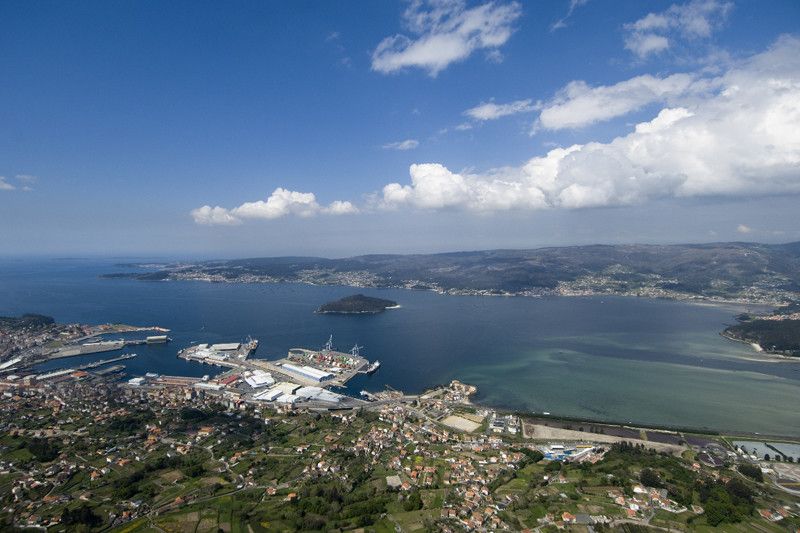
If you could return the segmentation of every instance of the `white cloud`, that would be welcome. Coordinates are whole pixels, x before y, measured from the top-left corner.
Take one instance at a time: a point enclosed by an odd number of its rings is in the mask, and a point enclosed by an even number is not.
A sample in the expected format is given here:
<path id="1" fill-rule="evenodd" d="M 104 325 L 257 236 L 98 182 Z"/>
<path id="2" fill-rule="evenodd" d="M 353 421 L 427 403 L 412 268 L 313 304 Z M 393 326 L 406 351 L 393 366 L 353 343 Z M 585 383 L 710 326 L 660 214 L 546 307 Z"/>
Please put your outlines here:
<path id="1" fill-rule="evenodd" d="M 349 201 L 338 201 L 334 201 L 326 207 L 321 210 L 321 212 L 334 215 L 355 214 L 359 212 L 359 209 Z"/>
<path id="2" fill-rule="evenodd" d="M 399 34 L 383 39 L 372 53 L 372 69 L 385 74 L 409 68 L 422 68 L 434 77 L 452 63 L 465 60 L 476 50 L 487 50 L 490 60 L 496 61 L 502 57 L 492 53 L 508 41 L 514 30 L 511 25 L 522 15 L 519 3 L 501 3 L 491 2 L 468 8 L 463 0 L 413 0 L 403 15 L 404 23 L 415 37 Z"/>
<path id="3" fill-rule="evenodd" d="M 668 38 L 664 36 L 651 33 L 632 32 L 625 40 L 625 47 L 633 52 L 641 58 L 667 50 L 670 46 L 670 42 Z"/>
<path id="4" fill-rule="evenodd" d="M 456 208 L 483 211 L 511 209 L 570 208 L 635 204 L 654 198 L 707 196 L 746 196 L 772 194 L 800 194 L 800 89 L 800 39 L 782 36 L 770 49 L 731 68 L 713 82 L 718 90 L 697 95 L 685 106 L 663 108 L 652 120 L 638 125 L 629 133 L 606 143 L 593 142 L 555 149 L 520 166 L 499 168 L 483 173 L 454 172 L 439 164 L 411 165 L 410 170 L 411 184 L 392 183 L 383 187 L 381 205 L 388 208 L 406 205 L 429 209 Z"/>
<path id="5" fill-rule="evenodd" d="M 16 185 L 3 176 L 0 176 L 0 191 L 10 191 L 19 190 L 25 192 L 29 192 L 34 189 L 30 186 L 38 180 L 36 176 L 24 174 L 16 174 L 12 181 L 18 182 Z"/>
<path id="6" fill-rule="evenodd" d="M 659 13 L 650 13 L 644 17 L 632 23 L 625 25 L 625 47 L 642 59 L 654 54 L 667 50 L 678 37 L 692 41 L 699 39 L 709 38 L 715 29 L 723 23 L 733 6 L 731 2 L 720 0 L 693 0 L 685 4 L 674 4 L 664 11 Z"/>
<path id="7" fill-rule="evenodd" d="M 530 99 L 514 101 L 506 104 L 497 104 L 493 102 L 482 103 L 475 107 L 466 110 L 463 114 L 470 117 L 475 120 L 482 121 L 495 120 L 506 116 L 534 111 L 535 109 Z"/>
<path id="8" fill-rule="evenodd" d="M 737 232 L 741 234 L 747 234 L 752 233 L 753 229 L 752 228 L 748 226 L 743 224 L 739 224 L 737 227 Z"/>
<path id="9" fill-rule="evenodd" d="M 237 225 L 242 222 L 231 214 L 227 209 L 218 206 L 212 207 L 208 205 L 204 205 L 191 211 L 190 213 L 196 223 L 203 225 Z"/>
<path id="10" fill-rule="evenodd" d="M 261 200 L 253 202 L 247 202 L 231 210 L 232 214 L 239 218 L 274 219 L 291 214 L 303 217 L 309 217 L 319 212 L 320 208 L 313 193 L 306 193 L 277 188 L 266 201 Z"/>
<path id="11" fill-rule="evenodd" d="M 290 215 L 302 217 L 310 217 L 319 214 L 339 215 L 357 213 L 358 209 L 349 201 L 335 201 L 327 206 L 322 206 L 318 203 L 314 194 L 288 190 L 279 187 L 264 201 L 247 202 L 237 207 L 230 209 L 217 206 L 213 207 L 206 205 L 189 212 L 196 223 L 206 225 L 237 225 L 242 223 L 243 219 L 258 219 L 271 220 Z"/>
<path id="12" fill-rule="evenodd" d="M 583 81 L 573 81 L 560 90 L 553 99 L 541 105 L 541 112 L 534 129 L 555 130 L 569 128 L 578 128 L 624 115 L 656 102 L 668 102 L 682 96 L 708 90 L 710 84 L 704 81 L 698 82 L 694 76 L 689 74 L 675 74 L 664 78 L 647 75 L 638 76 L 609 86 L 590 86 Z"/>
<path id="13" fill-rule="evenodd" d="M 567 14 L 562 18 L 551 25 L 551 31 L 555 31 L 567 27 L 567 21 L 573 14 L 576 9 L 581 6 L 587 4 L 589 0 L 570 0 Z"/>
<path id="14" fill-rule="evenodd" d="M 385 149 L 404 151 L 414 149 L 419 146 L 419 141 L 412 139 L 406 139 L 406 140 L 384 144 L 382 147 Z"/>

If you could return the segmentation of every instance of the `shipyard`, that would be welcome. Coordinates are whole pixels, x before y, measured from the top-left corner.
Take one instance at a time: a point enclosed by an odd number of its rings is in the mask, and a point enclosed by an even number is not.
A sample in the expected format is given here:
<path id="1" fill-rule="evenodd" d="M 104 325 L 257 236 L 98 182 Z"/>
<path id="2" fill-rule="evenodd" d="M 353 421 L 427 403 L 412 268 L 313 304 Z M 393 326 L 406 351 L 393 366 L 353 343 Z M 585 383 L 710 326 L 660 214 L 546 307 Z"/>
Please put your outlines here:
<path id="1" fill-rule="evenodd" d="M 196 344 L 178 352 L 178 357 L 190 361 L 221 367 L 228 369 L 212 379 L 207 376 L 196 381 L 192 386 L 196 389 L 235 397 L 246 401 L 260 403 L 266 402 L 289 406 L 295 405 L 313 408 L 348 408 L 361 406 L 368 403 L 363 400 L 327 390 L 333 387 L 344 387 L 348 381 L 360 373 L 372 373 L 381 365 L 378 361 L 371 363 L 360 355 L 360 346 L 356 345 L 348 353 L 335 351 L 332 334 L 321 349 L 293 348 L 289 350 L 286 357 L 276 360 L 251 358 L 259 346 L 258 340 L 249 339 L 243 343 Z M 159 379 L 133 378 L 128 383 L 133 386 L 165 386 Z"/>

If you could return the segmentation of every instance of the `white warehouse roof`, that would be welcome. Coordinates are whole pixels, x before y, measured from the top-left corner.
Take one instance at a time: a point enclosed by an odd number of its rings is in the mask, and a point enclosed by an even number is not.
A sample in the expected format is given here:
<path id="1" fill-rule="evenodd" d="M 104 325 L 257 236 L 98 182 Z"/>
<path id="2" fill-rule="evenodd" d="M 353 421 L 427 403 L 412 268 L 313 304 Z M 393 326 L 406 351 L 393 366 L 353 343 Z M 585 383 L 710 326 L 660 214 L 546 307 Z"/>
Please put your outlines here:
<path id="1" fill-rule="evenodd" d="M 254 388 L 274 385 L 275 381 L 271 374 L 267 372 L 260 370 L 256 370 L 249 374 L 250 375 L 245 374 L 245 380 L 247 384 Z"/>
<path id="2" fill-rule="evenodd" d="M 283 395 L 283 391 L 276 388 L 274 388 L 261 392 L 253 397 L 254 399 L 259 400 L 269 401 L 273 401 Z"/>
<path id="3" fill-rule="evenodd" d="M 218 344 L 214 344 L 210 346 L 211 349 L 217 351 L 234 351 L 240 349 L 240 343 L 222 343 Z"/>
<path id="4" fill-rule="evenodd" d="M 301 367 L 288 363 L 283 363 L 282 368 L 311 379 L 318 381 L 322 381 L 333 377 L 333 374 L 305 365 Z"/>

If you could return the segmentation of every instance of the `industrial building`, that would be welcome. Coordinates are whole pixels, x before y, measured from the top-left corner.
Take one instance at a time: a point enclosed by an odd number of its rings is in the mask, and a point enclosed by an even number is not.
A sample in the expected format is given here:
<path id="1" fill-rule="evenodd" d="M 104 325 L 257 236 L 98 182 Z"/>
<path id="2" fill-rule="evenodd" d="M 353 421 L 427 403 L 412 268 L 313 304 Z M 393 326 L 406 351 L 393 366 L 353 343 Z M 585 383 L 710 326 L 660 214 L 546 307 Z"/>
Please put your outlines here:
<path id="1" fill-rule="evenodd" d="M 275 380 L 270 373 L 260 370 L 253 370 L 255 371 L 245 373 L 244 376 L 245 382 L 253 388 L 257 388 L 275 385 Z"/>
<path id="2" fill-rule="evenodd" d="M 295 391 L 295 395 L 308 400 L 328 402 L 331 403 L 339 403 L 340 395 L 326 390 L 322 388 L 313 386 L 308 386 L 306 387 L 301 387 Z"/>
<path id="3" fill-rule="evenodd" d="M 276 402 L 279 403 L 290 404 L 294 404 L 301 398 L 293 394 L 284 394 L 277 398 Z"/>
<path id="4" fill-rule="evenodd" d="M 241 347 L 241 343 L 221 343 L 217 344 L 210 345 L 210 349 L 214 351 L 237 351 Z"/>
<path id="5" fill-rule="evenodd" d="M 323 371 L 306 365 L 298 366 L 288 363 L 283 363 L 282 368 L 299 376 L 318 382 L 326 381 L 334 377 L 332 373 Z"/>
<path id="6" fill-rule="evenodd" d="M 253 398 L 257 400 L 270 401 L 275 401 L 279 397 L 283 395 L 283 391 L 273 388 L 256 394 Z"/>

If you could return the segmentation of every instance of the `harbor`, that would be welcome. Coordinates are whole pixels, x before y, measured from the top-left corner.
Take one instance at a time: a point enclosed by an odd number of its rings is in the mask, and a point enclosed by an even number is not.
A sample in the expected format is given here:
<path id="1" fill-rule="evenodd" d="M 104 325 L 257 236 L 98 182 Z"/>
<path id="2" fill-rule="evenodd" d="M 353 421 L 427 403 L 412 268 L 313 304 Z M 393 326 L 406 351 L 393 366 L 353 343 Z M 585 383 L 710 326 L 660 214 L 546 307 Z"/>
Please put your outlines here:
<path id="1" fill-rule="evenodd" d="M 357 406 L 368 403 L 363 400 L 332 392 L 330 388 L 343 387 L 356 375 L 375 372 L 380 366 L 379 361 L 371 362 L 359 354 L 361 346 L 356 345 L 348 353 L 334 350 L 332 335 L 325 344 L 320 350 L 304 348 L 290 348 L 286 357 L 276 360 L 251 358 L 259 344 L 257 340 L 250 339 L 242 343 L 195 344 L 179 351 L 178 357 L 187 361 L 222 367 L 227 369 L 212 379 L 208 376 L 192 381 L 191 386 L 206 393 L 221 394 L 257 403 L 269 402 L 291 406 L 296 404 L 311 408 L 337 408 Z M 170 386 L 171 382 L 154 375 L 130 379 L 128 385 L 139 387 Z M 180 386 L 187 386 L 182 380 Z"/>

